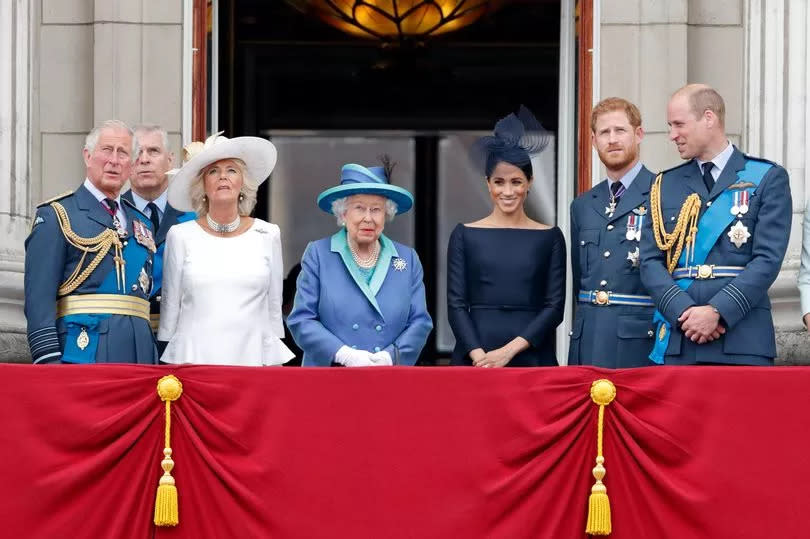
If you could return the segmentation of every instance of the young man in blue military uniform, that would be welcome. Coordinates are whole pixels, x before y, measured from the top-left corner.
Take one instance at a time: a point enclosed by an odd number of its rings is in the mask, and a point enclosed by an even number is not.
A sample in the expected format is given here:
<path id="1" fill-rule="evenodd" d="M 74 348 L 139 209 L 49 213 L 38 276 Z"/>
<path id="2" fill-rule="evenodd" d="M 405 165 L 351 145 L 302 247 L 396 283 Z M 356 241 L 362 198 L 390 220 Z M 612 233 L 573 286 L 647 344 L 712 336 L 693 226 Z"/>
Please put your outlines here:
<path id="1" fill-rule="evenodd" d="M 166 235 L 173 225 L 196 218 L 194 212 L 180 212 L 168 204 L 167 195 L 169 180 L 169 173 L 174 157 L 168 148 L 168 134 L 162 127 L 155 125 L 142 125 L 134 129 L 139 148 L 139 153 L 132 168 L 130 179 L 131 189 L 122 194 L 122 198 L 134 204 L 136 208 L 149 218 L 155 231 L 155 242 L 157 250 L 153 258 L 153 284 L 150 296 L 150 321 L 153 332 L 156 333 L 159 326 L 162 291 L 163 259 Z M 159 353 L 162 354 L 165 343 L 158 342 Z"/>
<path id="2" fill-rule="evenodd" d="M 639 108 L 626 100 L 614 97 L 603 100 L 594 107 L 591 118 L 592 143 L 607 171 L 607 179 L 575 199 L 571 206 L 572 271 L 577 303 L 569 351 L 568 365 L 592 365 L 611 368 L 620 368 L 653 365 L 647 357 L 652 344 L 652 322 L 654 304 L 641 283 L 639 272 L 639 247 L 642 225 L 649 217 L 648 193 L 653 175 L 639 160 L 640 144 L 644 135 Z"/>
<path id="3" fill-rule="evenodd" d="M 63 194 L 39 206 L 26 245 L 25 273 L 24 278 L 28 341 L 34 363 L 138 363 L 153 364 L 157 362 L 155 343 L 149 324 L 149 293 L 151 289 L 152 259 L 155 248 L 151 222 L 129 202 L 119 197 L 120 189 L 128 178 L 137 147 L 131 130 L 122 122 L 111 120 L 92 130 L 87 136 L 83 152 L 86 169 L 86 180 L 75 192 Z"/>
<path id="4" fill-rule="evenodd" d="M 685 163 L 660 174 L 651 187 L 651 219 L 644 225 L 641 250 L 641 278 L 656 303 L 656 340 L 651 359 L 668 364 L 720 364 L 771 365 L 776 354 L 774 329 L 768 291 L 780 270 L 790 234 L 792 207 L 788 175 L 782 167 L 772 162 L 745 155 L 729 143 L 724 131 L 725 108 L 722 97 L 712 88 L 701 84 L 691 84 L 677 91 L 669 101 L 667 114 L 671 137 Z"/>

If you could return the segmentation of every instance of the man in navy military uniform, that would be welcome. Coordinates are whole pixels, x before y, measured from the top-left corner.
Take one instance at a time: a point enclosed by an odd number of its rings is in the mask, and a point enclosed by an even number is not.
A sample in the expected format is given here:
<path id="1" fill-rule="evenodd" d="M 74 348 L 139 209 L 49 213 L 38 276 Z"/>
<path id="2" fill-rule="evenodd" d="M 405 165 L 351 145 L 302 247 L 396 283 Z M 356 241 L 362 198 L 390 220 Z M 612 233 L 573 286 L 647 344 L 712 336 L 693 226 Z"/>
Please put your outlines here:
<path id="1" fill-rule="evenodd" d="M 137 209 L 149 217 L 155 231 L 155 243 L 157 248 L 153 263 L 153 284 L 150 296 L 150 319 L 152 330 L 156 333 L 159 325 L 162 290 L 163 259 L 166 236 L 170 227 L 174 225 L 196 217 L 193 212 L 180 212 L 167 203 L 167 193 L 169 178 L 168 172 L 172 165 L 174 157 L 168 148 L 168 134 L 162 127 L 155 125 L 143 125 L 135 127 L 135 135 L 139 148 L 139 153 L 132 168 L 132 173 L 130 177 L 131 189 L 122 194 L 122 198 L 134 204 Z M 161 355 L 166 344 L 158 341 L 158 348 Z"/>
<path id="2" fill-rule="evenodd" d="M 656 303 L 656 340 L 651 359 L 669 364 L 724 364 L 771 365 L 776 354 L 774 329 L 768 291 L 780 270 L 790 234 L 792 207 L 788 175 L 782 167 L 774 163 L 745 155 L 729 143 L 724 130 L 725 110 L 723 99 L 714 89 L 702 84 L 691 84 L 677 91 L 669 101 L 667 114 L 671 137 L 685 163 L 664 173 L 651 186 L 651 219 L 644 225 L 641 250 L 641 279 Z"/>
<path id="3" fill-rule="evenodd" d="M 92 130 L 87 136 L 83 152 L 86 169 L 86 180 L 75 192 L 64 194 L 39 205 L 26 246 L 24 285 L 28 341 L 34 363 L 157 363 L 154 339 L 149 324 L 149 293 L 151 289 L 152 258 L 155 248 L 151 222 L 129 202 L 119 197 L 120 189 L 128 178 L 137 147 L 132 131 L 122 122 L 111 120 Z"/>
<path id="4" fill-rule="evenodd" d="M 635 105 L 623 99 L 614 97 L 603 100 L 594 107 L 591 117 L 592 143 L 607 171 L 607 179 L 575 199 L 571 205 L 571 229 L 573 282 L 578 289 L 576 311 L 570 343 L 568 364 L 573 365 L 592 365 L 611 368 L 635 367 L 653 365 L 647 357 L 652 344 L 652 323 L 654 304 L 641 283 L 639 273 L 639 244 L 642 226 L 649 217 L 648 193 L 653 175 L 639 160 L 640 144 L 644 134 L 639 110 Z"/>

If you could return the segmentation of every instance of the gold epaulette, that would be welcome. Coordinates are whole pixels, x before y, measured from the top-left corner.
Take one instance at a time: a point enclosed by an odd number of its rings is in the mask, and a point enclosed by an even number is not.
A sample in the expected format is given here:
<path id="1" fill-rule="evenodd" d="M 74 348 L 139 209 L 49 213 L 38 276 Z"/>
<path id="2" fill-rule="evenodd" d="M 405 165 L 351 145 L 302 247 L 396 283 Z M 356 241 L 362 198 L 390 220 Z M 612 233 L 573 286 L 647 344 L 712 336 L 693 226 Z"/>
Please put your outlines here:
<path id="1" fill-rule="evenodd" d="M 655 240 L 658 248 L 667 254 L 667 268 L 670 274 L 674 271 L 680 257 L 685 243 L 690 249 L 694 249 L 694 242 L 697 231 L 697 220 L 699 216 L 701 201 L 698 194 L 693 193 L 686 198 L 679 213 L 675 228 L 672 233 L 667 233 L 661 207 L 661 185 L 664 172 L 660 172 L 656 177 L 650 189 L 650 198 L 652 225 Z"/>
<path id="2" fill-rule="evenodd" d="M 87 279 L 101 262 L 109 251 L 114 247 L 117 283 L 122 290 L 124 274 L 123 267 L 122 244 L 116 231 L 106 228 L 97 236 L 90 238 L 81 237 L 72 229 L 67 211 L 59 202 L 51 202 L 50 206 L 54 209 L 60 229 L 66 241 L 74 247 L 82 251 L 82 255 L 76 267 L 68 278 L 59 286 L 58 295 L 64 296 L 71 293 Z M 87 253 L 95 253 L 94 257 L 86 267 L 82 269 Z"/>
<path id="3" fill-rule="evenodd" d="M 39 203 L 36 207 L 41 207 L 62 199 L 74 193 L 74 191 L 70 190 L 59 194 L 51 198 L 46 200 Z"/>

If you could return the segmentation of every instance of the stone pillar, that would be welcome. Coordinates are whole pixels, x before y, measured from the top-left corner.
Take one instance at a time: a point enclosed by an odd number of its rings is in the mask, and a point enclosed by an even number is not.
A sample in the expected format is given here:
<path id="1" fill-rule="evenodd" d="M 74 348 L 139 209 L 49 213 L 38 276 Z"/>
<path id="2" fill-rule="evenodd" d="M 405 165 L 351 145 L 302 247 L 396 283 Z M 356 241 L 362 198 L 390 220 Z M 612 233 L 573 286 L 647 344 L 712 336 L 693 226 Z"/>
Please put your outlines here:
<path id="1" fill-rule="evenodd" d="M 25 361 L 27 354 L 25 323 L 22 307 L 23 295 L 23 243 L 30 225 L 30 195 L 28 187 L 31 133 L 30 128 L 30 31 L 31 0 L 10 0 L 0 3 L 0 361 Z"/>
<path id="2" fill-rule="evenodd" d="M 0 361 L 31 361 L 25 336 L 25 321 L 22 308 L 24 244 L 37 202 L 76 187 L 83 181 L 84 167 L 81 152 L 86 133 L 96 124 L 115 117 L 131 124 L 156 122 L 169 130 L 171 147 L 180 149 L 182 125 L 183 6 L 188 0 L 5 0 L 0 3 Z"/>
<path id="3" fill-rule="evenodd" d="M 779 277 L 770 290 L 777 333 L 780 360 L 786 363 L 810 363 L 810 339 L 802 323 L 796 279 L 800 261 L 803 217 L 807 190 L 810 185 L 810 108 L 808 104 L 808 89 L 810 85 L 810 41 L 807 37 L 807 29 L 810 22 L 810 11 L 805 0 L 745 0 L 745 102 L 746 114 L 742 142 L 749 152 L 778 162 L 786 168 L 789 174 L 793 200 L 793 218 L 789 248 Z"/>

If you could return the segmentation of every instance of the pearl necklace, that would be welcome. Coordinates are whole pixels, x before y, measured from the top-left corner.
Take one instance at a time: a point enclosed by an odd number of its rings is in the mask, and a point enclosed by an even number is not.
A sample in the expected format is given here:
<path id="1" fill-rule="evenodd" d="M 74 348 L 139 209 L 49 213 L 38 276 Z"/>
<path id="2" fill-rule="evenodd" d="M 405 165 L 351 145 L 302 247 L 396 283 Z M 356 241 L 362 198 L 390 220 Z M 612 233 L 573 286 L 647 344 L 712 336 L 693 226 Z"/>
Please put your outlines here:
<path id="1" fill-rule="evenodd" d="M 235 220 L 229 223 L 225 224 L 221 224 L 213 220 L 210 215 L 206 214 L 206 220 L 209 228 L 218 233 L 223 234 L 230 233 L 235 231 L 239 228 L 241 220 L 239 215 L 237 215 Z"/>
<path id="2" fill-rule="evenodd" d="M 348 242 L 350 251 L 355 261 L 359 267 L 367 269 L 375 266 L 379 256 L 380 249 L 379 242 L 375 242 L 375 244 L 370 255 L 366 257 L 361 257 L 357 252 L 350 242 Z"/>

